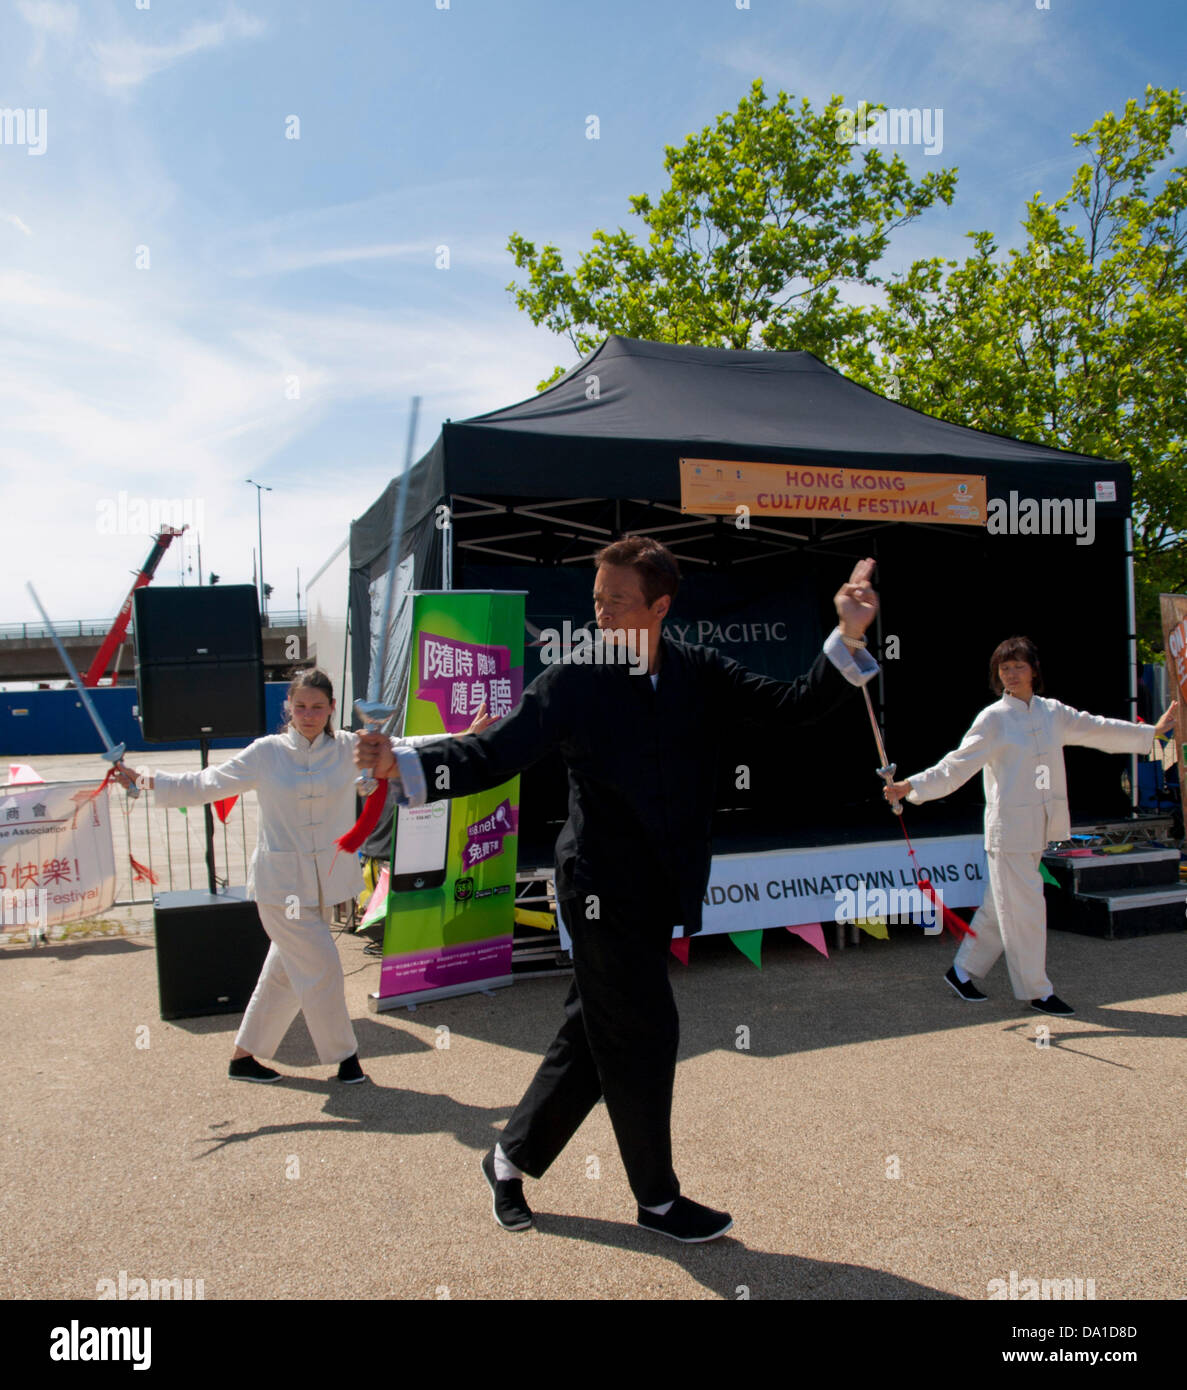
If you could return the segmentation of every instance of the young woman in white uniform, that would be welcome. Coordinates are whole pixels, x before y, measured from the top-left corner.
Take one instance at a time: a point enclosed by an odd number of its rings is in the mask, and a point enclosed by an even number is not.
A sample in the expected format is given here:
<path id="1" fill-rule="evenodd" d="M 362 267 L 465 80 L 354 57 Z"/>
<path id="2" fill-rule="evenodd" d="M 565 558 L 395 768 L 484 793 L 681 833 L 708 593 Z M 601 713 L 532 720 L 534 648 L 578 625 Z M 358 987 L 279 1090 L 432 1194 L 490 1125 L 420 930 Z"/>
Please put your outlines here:
<path id="1" fill-rule="evenodd" d="M 1175 702 L 1154 726 L 1091 715 L 1042 696 L 1042 679 L 1036 647 L 1027 638 L 1014 637 L 998 645 L 990 660 L 990 683 L 1002 698 L 980 712 L 960 745 L 931 768 L 885 787 L 884 797 L 893 803 L 904 797 L 915 803 L 941 798 L 958 789 L 976 772 L 983 769 L 986 801 L 985 830 L 989 886 L 971 925 L 977 936 L 965 938 L 945 979 L 964 1000 L 978 1003 L 986 998 L 969 977 L 986 975 L 1004 950 L 1014 995 L 1046 1014 L 1068 1015 L 1075 1011 L 1055 995 L 1045 969 L 1046 913 L 1040 862 L 1047 844 L 1071 836 L 1062 746 L 1081 745 L 1118 753 L 1150 753 L 1153 738 L 1173 728 Z"/>
<path id="2" fill-rule="evenodd" d="M 294 678 L 287 693 L 288 726 L 283 733 L 258 739 L 232 759 L 218 766 L 193 773 L 140 775 L 139 784 L 153 789 L 157 805 L 172 807 L 196 805 L 255 790 L 259 801 L 258 843 L 248 873 L 247 896 L 256 902 L 262 924 L 272 943 L 240 1028 L 228 1074 L 234 1079 L 271 1082 L 281 1075 L 255 1059 L 274 1057 L 297 1012 L 302 1010 L 321 1063 L 338 1065 L 338 1081 L 353 1083 L 367 1080 L 357 1058 L 357 1043 L 346 1005 L 342 967 L 328 917 L 335 904 L 356 897 L 364 885 L 357 854 L 339 851 L 335 842 L 356 820 L 356 770 L 353 760 L 353 734 L 332 729 L 333 687 L 325 672 L 307 669 Z M 137 780 L 136 774 L 120 762 L 115 773 L 123 786 Z"/>

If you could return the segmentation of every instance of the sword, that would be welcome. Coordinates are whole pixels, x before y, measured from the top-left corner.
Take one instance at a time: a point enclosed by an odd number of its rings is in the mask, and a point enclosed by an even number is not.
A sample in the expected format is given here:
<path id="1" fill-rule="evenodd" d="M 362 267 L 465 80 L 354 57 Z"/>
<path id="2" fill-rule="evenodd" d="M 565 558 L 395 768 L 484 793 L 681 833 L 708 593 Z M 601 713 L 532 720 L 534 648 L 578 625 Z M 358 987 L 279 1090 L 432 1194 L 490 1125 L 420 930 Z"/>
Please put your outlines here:
<path id="1" fill-rule="evenodd" d="M 394 596 L 409 485 L 417 419 L 421 398 L 417 396 L 412 399 L 404 467 L 398 491 L 389 546 L 387 581 L 376 656 L 369 673 L 367 699 L 355 699 L 355 708 L 368 733 L 376 729 L 396 712 L 396 707 L 380 700 Z M 377 788 L 377 780 L 361 774 L 356 781 L 363 795 L 370 796 Z"/>
<path id="2" fill-rule="evenodd" d="M 895 780 L 896 765 L 888 760 L 883 740 L 874 712 L 867 684 L 862 686 L 862 690 L 873 730 L 879 755 L 882 761 L 882 766 L 878 769 L 877 773 L 888 785 Z M 900 816 L 903 814 L 901 801 L 890 802 L 893 813 Z"/>
<path id="3" fill-rule="evenodd" d="M 126 750 L 125 743 L 114 744 L 91 698 L 88 690 L 82 683 L 77 672 L 48 615 L 30 582 L 25 585 L 49 631 L 52 640 L 77 692 L 81 698 L 85 709 L 104 745 L 103 758 L 113 764 L 121 760 Z M 139 788 L 132 786 L 126 789 L 130 797 L 139 797 Z"/>

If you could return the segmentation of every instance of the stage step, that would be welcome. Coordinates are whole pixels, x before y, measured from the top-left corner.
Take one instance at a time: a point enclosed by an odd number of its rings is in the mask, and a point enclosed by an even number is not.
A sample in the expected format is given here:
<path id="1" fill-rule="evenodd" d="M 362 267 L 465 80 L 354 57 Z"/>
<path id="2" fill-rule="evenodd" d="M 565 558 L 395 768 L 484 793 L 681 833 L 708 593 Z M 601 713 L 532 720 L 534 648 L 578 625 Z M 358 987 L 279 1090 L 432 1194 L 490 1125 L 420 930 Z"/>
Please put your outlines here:
<path id="1" fill-rule="evenodd" d="M 1044 884 L 1049 928 L 1115 939 L 1187 929 L 1187 887 L 1179 879 L 1179 851 L 1172 849 L 1135 849 L 1126 853 L 1068 857 L 1055 854 L 1044 855 L 1043 864 L 1060 885 Z"/>

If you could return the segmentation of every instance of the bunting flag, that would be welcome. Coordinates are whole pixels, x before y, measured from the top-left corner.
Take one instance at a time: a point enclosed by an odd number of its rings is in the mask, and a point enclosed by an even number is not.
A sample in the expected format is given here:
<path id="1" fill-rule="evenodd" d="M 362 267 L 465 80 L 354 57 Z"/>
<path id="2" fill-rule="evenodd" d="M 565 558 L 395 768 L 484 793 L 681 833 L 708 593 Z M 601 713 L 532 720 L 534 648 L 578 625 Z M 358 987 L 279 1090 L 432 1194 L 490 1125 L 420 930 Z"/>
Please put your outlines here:
<path id="1" fill-rule="evenodd" d="M 820 923 L 786 927 L 787 931 L 798 936 L 828 959 L 829 954 L 825 941 L 823 927 Z"/>
<path id="2" fill-rule="evenodd" d="M 9 763 L 8 785 L 32 784 L 43 783 L 43 779 L 30 765 L 17 763 Z"/>
<path id="3" fill-rule="evenodd" d="M 854 925 L 860 928 L 875 939 L 889 940 L 889 935 L 886 920 L 882 918 L 871 918 L 854 920 Z"/>
<path id="4" fill-rule="evenodd" d="M 156 885 L 158 881 L 157 877 L 152 870 L 137 861 L 133 856 L 129 855 L 130 862 L 134 871 L 133 882 L 140 881 L 146 881 Z"/>
<path id="5" fill-rule="evenodd" d="M 673 938 L 670 943 L 670 947 L 673 954 L 685 965 L 689 965 L 689 958 L 690 938 Z"/>
<path id="6" fill-rule="evenodd" d="M 239 796 L 236 795 L 214 802 L 214 808 L 221 822 L 225 825 L 230 812 Z"/>
<path id="7" fill-rule="evenodd" d="M 761 949 L 762 929 L 750 931 L 728 933 L 733 944 L 761 971 Z"/>
<path id="8" fill-rule="evenodd" d="M 339 849 L 354 852 L 358 851 L 373 832 L 380 821 L 387 797 L 388 781 L 380 779 L 375 789 L 366 800 L 363 809 L 354 826 L 336 840 Z"/>
<path id="9" fill-rule="evenodd" d="M 390 880 L 388 867 L 384 866 L 377 879 L 375 889 L 368 902 L 363 914 L 361 922 L 361 927 L 367 927 L 378 921 L 385 921 L 386 917 Z"/>
<path id="10" fill-rule="evenodd" d="M 1050 872 L 1045 864 L 1040 863 L 1040 872 L 1043 882 L 1049 884 L 1058 889 L 1060 886 L 1057 880 Z"/>

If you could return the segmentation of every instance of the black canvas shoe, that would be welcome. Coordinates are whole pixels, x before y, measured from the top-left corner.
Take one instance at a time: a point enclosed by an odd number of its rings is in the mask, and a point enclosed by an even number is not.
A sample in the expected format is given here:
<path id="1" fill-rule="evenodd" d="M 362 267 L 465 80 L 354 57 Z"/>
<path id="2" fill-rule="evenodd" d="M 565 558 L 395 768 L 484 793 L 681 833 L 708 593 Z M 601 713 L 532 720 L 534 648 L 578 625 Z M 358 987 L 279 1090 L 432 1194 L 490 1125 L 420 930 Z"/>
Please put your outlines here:
<path id="1" fill-rule="evenodd" d="M 357 1052 L 350 1057 L 340 1062 L 337 1077 L 338 1081 L 348 1084 L 354 1084 L 365 1082 L 368 1078 L 362 1069 L 358 1059 Z"/>
<path id="2" fill-rule="evenodd" d="M 664 1216 L 638 1207 L 637 1224 L 685 1243 L 707 1242 L 723 1235 L 733 1227 L 732 1217 L 727 1213 L 714 1210 L 679 1195 Z"/>
<path id="3" fill-rule="evenodd" d="M 481 1161 L 481 1169 L 492 1191 L 492 1211 L 496 1222 L 506 1230 L 514 1231 L 529 1228 L 533 1222 L 533 1215 L 523 1195 L 522 1179 L 502 1180 L 496 1178 L 493 1147 Z"/>
<path id="4" fill-rule="evenodd" d="M 986 1000 L 988 996 L 981 992 L 970 980 L 961 982 L 956 975 L 954 967 L 950 967 L 943 978 L 950 985 L 961 998 L 968 1002 L 981 1002 Z"/>
<path id="5" fill-rule="evenodd" d="M 1074 1009 L 1053 993 L 1044 999 L 1036 999 L 1031 1001 L 1031 1007 L 1037 1011 L 1060 1016 L 1069 1016 L 1074 1014 Z"/>
<path id="6" fill-rule="evenodd" d="M 233 1059 L 230 1063 L 228 1073 L 229 1078 L 247 1081 L 264 1082 L 273 1082 L 282 1078 L 279 1072 L 261 1065 L 252 1055 Z"/>

